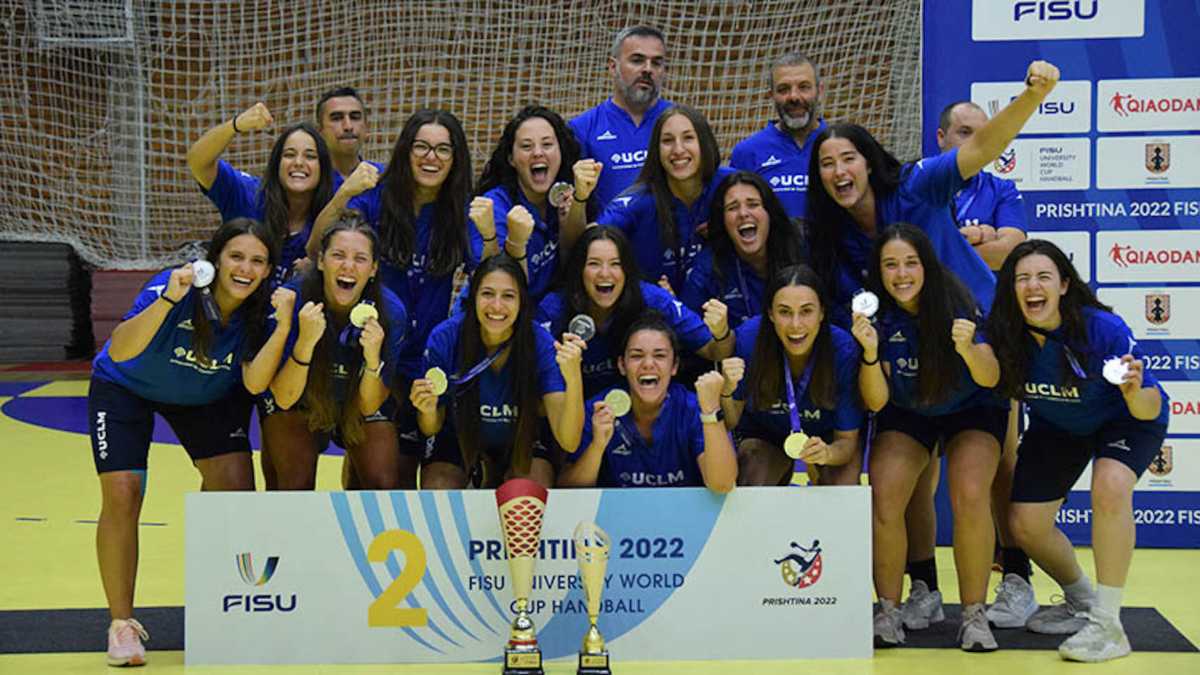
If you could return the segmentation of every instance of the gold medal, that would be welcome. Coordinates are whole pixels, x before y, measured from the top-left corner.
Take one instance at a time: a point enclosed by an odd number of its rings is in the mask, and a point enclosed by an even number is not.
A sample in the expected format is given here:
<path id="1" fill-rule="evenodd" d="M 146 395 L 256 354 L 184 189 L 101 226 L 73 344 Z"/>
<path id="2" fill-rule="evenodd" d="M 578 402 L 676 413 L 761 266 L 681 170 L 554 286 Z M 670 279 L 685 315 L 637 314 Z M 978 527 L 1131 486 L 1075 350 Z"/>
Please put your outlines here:
<path id="1" fill-rule="evenodd" d="M 425 374 L 425 379 L 431 381 L 433 392 L 436 396 L 440 396 L 445 393 L 448 387 L 448 380 L 444 371 L 437 367 L 431 367 Z"/>
<path id="2" fill-rule="evenodd" d="M 784 442 L 784 450 L 788 457 L 794 460 L 799 459 L 809 438 L 804 432 L 793 432 L 788 435 Z"/>
<path id="3" fill-rule="evenodd" d="M 351 324 L 358 328 L 363 328 L 369 319 L 378 319 L 378 311 L 374 305 L 364 302 L 359 302 L 351 311 L 349 317 Z"/>
<path id="4" fill-rule="evenodd" d="M 631 400 L 629 394 L 623 390 L 617 389 L 613 389 L 606 394 L 604 398 L 604 402 L 613 412 L 616 417 L 621 417 L 627 414 L 631 408 Z"/>

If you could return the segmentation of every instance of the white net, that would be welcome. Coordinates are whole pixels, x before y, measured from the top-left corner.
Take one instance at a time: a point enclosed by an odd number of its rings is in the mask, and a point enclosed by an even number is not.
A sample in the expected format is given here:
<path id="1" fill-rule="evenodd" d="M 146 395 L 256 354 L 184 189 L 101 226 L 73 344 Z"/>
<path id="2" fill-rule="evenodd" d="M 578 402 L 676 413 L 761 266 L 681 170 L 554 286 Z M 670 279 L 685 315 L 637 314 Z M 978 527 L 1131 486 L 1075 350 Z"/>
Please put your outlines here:
<path id="1" fill-rule="evenodd" d="M 624 26 L 641 23 L 658 27 L 668 35 L 669 78 L 664 95 L 705 111 L 718 135 L 723 153 L 774 115 L 766 94 L 765 70 L 770 58 L 790 50 L 804 50 L 818 65 L 827 84 L 824 117 L 863 123 L 900 157 L 913 157 L 919 149 L 920 0 L 758 0 L 751 2 L 696 0 L 514 0 L 371 2 L 188 0 L 0 0 L 0 238 L 67 242 L 90 262 L 104 268 L 150 268 L 174 262 L 185 242 L 207 238 L 219 217 L 191 179 L 184 158 L 187 149 L 205 130 L 261 99 L 280 125 L 312 118 L 319 93 L 336 86 L 356 86 L 368 101 L 372 131 L 364 155 L 383 162 L 405 117 L 419 107 L 441 107 L 458 114 L 467 130 L 478 172 L 507 118 L 523 104 L 537 99 L 571 118 L 612 93 L 605 65 L 613 34 Z M 272 135 L 256 134 L 237 138 L 224 155 L 234 166 L 258 175 L 266 162 Z"/>

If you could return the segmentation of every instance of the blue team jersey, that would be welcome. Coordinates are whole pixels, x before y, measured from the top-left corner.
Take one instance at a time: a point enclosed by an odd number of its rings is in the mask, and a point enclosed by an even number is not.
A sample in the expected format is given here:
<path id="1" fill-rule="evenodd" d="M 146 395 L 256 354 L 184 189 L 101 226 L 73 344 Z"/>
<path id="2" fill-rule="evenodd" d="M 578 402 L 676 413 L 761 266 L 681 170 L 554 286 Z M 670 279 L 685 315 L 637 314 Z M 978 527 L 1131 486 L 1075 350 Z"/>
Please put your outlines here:
<path id="1" fill-rule="evenodd" d="M 524 206 L 533 215 L 534 227 L 526 246 L 526 260 L 529 284 L 529 294 L 535 303 L 547 293 L 554 280 L 559 258 L 558 244 L 559 226 L 557 209 L 547 205 L 548 216 L 544 219 L 540 209 L 532 204 L 518 187 L 516 202 L 506 188 L 501 186 L 490 190 L 482 196 L 492 199 L 497 242 L 503 252 L 507 234 L 507 213 L 517 204 Z M 469 227 L 470 251 L 473 260 L 482 260 L 483 240 L 477 228 Z"/>
<path id="2" fill-rule="evenodd" d="M 420 208 L 415 224 L 416 236 L 412 259 L 403 265 L 395 261 L 381 260 L 380 273 L 384 286 L 397 295 L 408 311 L 408 323 L 404 348 L 400 357 L 400 371 L 407 379 L 415 379 L 421 376 L 420 366 L 426 341 L 433 328 L 448 317 L 455 274 L 451 273 L 435 277 L 426 269 L 430 262 L 430 244 L 433 231 L 438 226 L 435 222 L 435 204 L 431 203 Z M 348 203 L 348 207 L 362 211 L 371 227 L 381 235 L 382 183 L 375 188 L 354 197 Z M 468 274 L 477 264 L 468 246 L 463 255 Z"/>
<path id="3" fill-rule="evenodd" d="M 210 361 L 208 365 L 200 364 L 192 349 L 193 313 L 199 290 L 192 288 L 168 313 L 155 335 L 141 353 L 129 360 L 115 362 L 110 355 L 111 339 L 107 341 L 93 362 L 93 376 L 124 387 L 142 398 L 162 403 L 182 405 L 202 405 L 221 399 L 242 382 L 241 365 L 247 355 L 246 332 L 241 309 L 234 312 L 226 326 L 214 326 L 212 341 L 207 350 Z M 139 314 L 158 299 L 167 286 L 171 272 L 170 268 L 157 274 L 147 282 L 122 320 L 128 320 Z"/>
<path id="4" fill-rule="evenodd" d="M 1064 372 L 1070 372 L 1063 346 L 1061 329 L 1050 333 L 1042 347 L 1038 347 L 1032 336 L 1028 336 L 1026 348 L 1032 353 L 1025 385 L 1025 402 L 1029 409 L 1032 424 L 1046 424 L 1074 435 L 1090 435 L 1110 423 L 1137 421 L 1130 413 L 1119 388 L 1102 378 L 1104 360 L 1129 353 L 1140 360 L 1146 358 L 1121 317 L 1097 308 L 1088 307 L 1083 309 L 1088 345 L 1071 345 L 1070 349 L 1088 377 L 1074 386 L 1068 386 L 1064 380 Z M 1150 370 L 1146 369 L 1143 375 L 1143 386 L 1157 386 L 1162 396 L 1161 414 L 1151 423 L 1167 425 L 1169 417 L 1169 398 Z"/>
<path id="5" fill-rule="evenodd" d="M 703 423 L 698 419 L 701 413 L 696 395 L 677 383 L 671 383 L 658 416 L 652 424 L 652 442 L 647 443 L 638 430 L 632 412 L 617 420 L 613 435 L 606 446 L 596 482 L 596 487 L 703 487 L 704 483 L 698 460 L 704 449 Z M 587 402 L 581 445 L 577 453 L 567 455 L 567 461 L 574 462 L 593 440 L 591 413 L 596 401 L 601 401 L 611 387 Z"/>
<path id="6" fill-rule="evenodd" d="M 887 376 L 890 403 L 911 412 L 929 417 L 949 414 L 982 405 L 1006 407 L 1005 403 L 988 388 L 981 387 L 972 378 L 965 363 L 956 351 L 943 357 L 955 360 L 961 367 L 960 377 L 953 390 L 947 394 L 945 399 L 935 405 L 925 405 L 919 402 L 919 385 L 918 381 L 920 348 L 917 318 L 900 309 L 881 311 L 877 327 L 879 338 L 879 358 L 889 365 L 890 372 Z M 976 323 L 975 343 L 985 342 L 982 326 L 983 320 L 981 315 L 967 317 Z"/>
<path id="7" fill-rule="evenodd" d="M 748 318 L 761 314 L 766 283 L 751 266 L 740 259 L 736 253 L 725 257 L 718 264 L 722 275 L 719 279 L 714 266 L 714 251 L 705 246 L 696 257 L 687 273 L 685 283 L 680 296 L 685 305 L 697 313 L 702 313 L 702 305 L 710 299 L 716 298 L 726 305 L 728 312 L 728 323 L 731 328 L 735 328 Z"/>
<path id="8" fill-rule="evenodd" d="M 798 145 L 792 135 L 779 129 L 776 122 L 769 122 L 764 128 L 741 141 L 734 147 L 730 159 L 730 166 L 736 169 L 751 171 L 760 175 L 768 182 L 783 205 L 789 217 L 796 218 L 805 217 L 806 211 L 809 163 L 814 139 L 827 126 L 822 118 L 816 127 L 807 136 L 803 146 Z"/>
<path id="9" fill-rule="evenodd" d="M 644 115 L 641 124 L 636 124 L 627 112 L 616 105 L 610 98 L 599 105 L 582 113 L 568 123 L 581 147 L 581 158 L 589 158 L 603 163 L 603 168 L 591 198 L 601 211 L 618 195 L 634 183 L 646 158 L 652 130 L 659 116 L 673 104 L 660 98 Z"/>
<path id="10" fill-rule="evenodd" d="M 1019 229 L 1023 232 L 1027 230 L 1027 222 L 1022 195 L 1012 181 L 1000 178 L 988 172 L 981 171 L 970 179 L 955 193 L 953 206 L 954 220 L 959 227 L 970 225 L 988 224 L 997 229 L 1004 227 Z"/>
<path id="11" fill-rule="evenodd" d="M 380 320 L 385 333 L 384 343 L 381 347 L 380 358 L 384 364 L 381 379 L 387 387 L 393 388 L 405 346 L 408 321 L 407 309 L 397 296 L 385 287 L 380 286 L 383 305 Z M 349 384 L 352 377 L 363 364 L 362 350 L 356 337 L 343 346 L 336 338 L 340 337 L 343 327 L 339 326 L 333 330 L 335 341 L 332 345 L 331 368 L 334 398 L 339 404 L 344 403 L 349 395 Z M 320 303 L 320 298 L 303 298 L 300 291 L 301 280 L 297 279 L 288 283 L 286 287 L 297 293 L 290 330 L 282 354 L 281 364 L 289 358 L 299 337 L 299 313 L 307 299 Z M 268 322 L 269 329 L 273 330 L 273 322 Z M 324 346 L 319 342 L 315 349 L 320 349 Z M 321 338 L 322 342 L 330 338 L 326 336 Z"/>
<path id="12" fill-rule="evenodd" d="M 665 290 L 652 284 L 641 282 L 640 287 L 646 308 L 661 313 L 678 337 L 682 347 L 689 352 L 695 352 L 713 339 L 710 330 L 700 317 L 674 298 Z M 617 357 L 621 355 L 621 345 L 613 343 L 616 337 L 609 334 L 610 322 L 597 327 L 597 333 L 588 343 L 582 357 L 582 371 L 585 396 L 591 396 L 602 389 L 618 385 L 624 381 L 617 368 Z M 535 320 L 553 335 L 560 335 L 567 330 L 567 325 L 571 318 L 563 293 L 559 291 L 547 295 L 539 305 Z"/>
<path id="13" fill-rule="evenodd" d="M 879 232 L 892 223 L 907 222 L 921 228 L 929 237 L 939 260 L 968 287 L 984 311 L 990 311 L 995 291 L 995 277 L 987 265 L 960 233 L 951 216 L 950 207 L 954 195 L 964 184 L 956 163 L 957 148 L 903 167 L 901 184 L 895 191 L 883 196 L 876 194 L 876 227 Z M 863 280 L 873 241 L 863 233 L 848 214 L 844 212 L 841 225 L 843 251 L 850 268 L 850 277 Z M 812 189 L 825 189 L 818 182 Z M 850 299 L 838 297 L 839 303 Z"/>
<path id="14" fill-rule="evenodd" d="M 796 390 L 797 406 L 803 431 L 810 436 L 825 436 L 834 431 L 851 431 L 859 429 L 863 425 L 864 415 L 859 402 L 857 378 L 861 349 L 850 334 L 835 326 L 830 326 L 835 361 L 836 403 L 833 409 L 818 408 L 812 401 L 807 390 Z M 747 387 L 747 381 L 743 378 L 732 396 L 735 400 L 747 402 L 737 428 L 745 435 L 766 440 L 780 447 L 791 430 L 786 393 L 781 393 L 780 399 L 754 410 Z M 747 319 L 735 332 L 735 355 L 746 361 L 748 374 L 762 316 Z M 799 376 L 793 376 L 793 382 L 798 386 Z"/>
<path id="15" fill-rule="evenodd" d="M 531 374 L 516 374 L 510 359 L 498 372 L 490 366 L 464 387 L 478 386 L 480 429 L 482 448 L 504 452 L 511 449 L 519 411 L 512 385 L 517 376 L 527 377 Z M 459 343 L 465 314 L 460 313 L 450 317 L 437 326 L 430 335 L 424 355 L 423 369 L 439 367 L 449 376 L 464 373 L 476 364 L 459 364 Z M 535 324 L 533 328 L 535 334 L 538 392 L 542 395 L 566 391 L 566 385 L 555 358 L 554 340 L 546 330 Z M 451 384 L 439 399 L 439 405 L 449 405 L 456 397 L 458 386 Z M 450 404 L 445 423 L 453 426 L 456 415 L 472 413 L 458 410 Z"/>
<path id="16" fill-rule="evenodd" d="M 226 160 L 217 160 L 217 175 L 211 187 L 203 192 L 218 209 L 223 222 L 242 217 L 265 223 L 264 207 L 260 178 L 235 169 Z M 289 234 L 282 243 L 279 262 L 271 279 L 272 286 L 279 286 L 290 276 L 294 262 L 306 256 L 306 248 L 313 226 L 313 219 L 309 219 L 301 231 Z"/>
<path id="17" fill-rule="evenodd" d="M 629 238 L 642 275 L 647 279 L 657 280 L 665 274 L 673 289 L 678 293 L 683 287 L 686 273 L 703 246 L 704 239 L 696 230 L 707 223 L 711 202 L 717 187 L 723 179 L 735 170 L 719 166 L 714 176 L 705 184 L 701 194 L 689 208 L 672 195 L 672 210 L 675 222 L 676 244 L 672 247 L 661 241 L 659 233 L 660 228 L 653 194 L 642 185 L 636 185 L 613 200 L 597 220 L 598 224 L 616 226 Z"/>

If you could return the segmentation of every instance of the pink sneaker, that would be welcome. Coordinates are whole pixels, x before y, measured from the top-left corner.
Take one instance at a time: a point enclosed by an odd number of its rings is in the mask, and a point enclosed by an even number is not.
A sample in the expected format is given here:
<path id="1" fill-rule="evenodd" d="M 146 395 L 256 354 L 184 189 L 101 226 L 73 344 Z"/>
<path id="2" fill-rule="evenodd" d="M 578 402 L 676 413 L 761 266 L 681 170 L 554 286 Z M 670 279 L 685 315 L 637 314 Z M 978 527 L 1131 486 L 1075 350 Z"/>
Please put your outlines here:
<path id="1" fill-rule="evenodd" d="M 142 644 L 142 640 L 148 640 L 149 636 L 139 622 L 131 618 L 129 619 L 115 619 L 111 622 L 108 632 L 108 640 L 107 663 L 111 666 L 140 666 L 146 663 L 145 649 Z"/>

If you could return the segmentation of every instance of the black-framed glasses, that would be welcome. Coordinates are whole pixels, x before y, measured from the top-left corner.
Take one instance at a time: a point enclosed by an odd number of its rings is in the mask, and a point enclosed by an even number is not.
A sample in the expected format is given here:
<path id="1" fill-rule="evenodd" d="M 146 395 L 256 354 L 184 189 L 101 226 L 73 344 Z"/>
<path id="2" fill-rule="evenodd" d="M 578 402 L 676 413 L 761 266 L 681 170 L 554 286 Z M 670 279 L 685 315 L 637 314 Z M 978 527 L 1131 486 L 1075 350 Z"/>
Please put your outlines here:
<path id="1" fill-rule="evenodd" d="M 439 160 L 448 161 L 452 159 L 454 150 L 453 145 L 446 143 L 435 145 L 431 145 L 423 141 L 417 140 L 412 145 L 412 154 L 420 158 L 427 157 L 432 151 Z"/>

